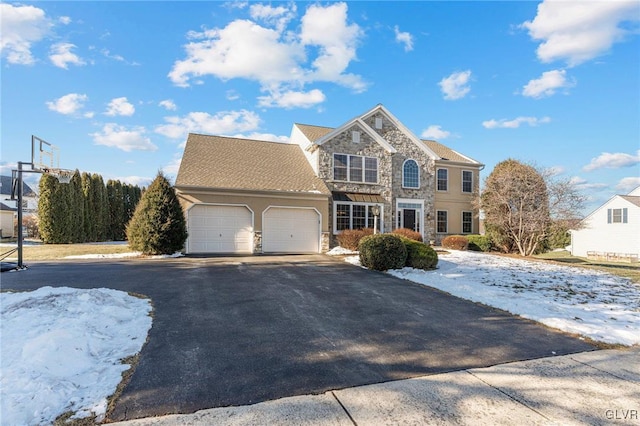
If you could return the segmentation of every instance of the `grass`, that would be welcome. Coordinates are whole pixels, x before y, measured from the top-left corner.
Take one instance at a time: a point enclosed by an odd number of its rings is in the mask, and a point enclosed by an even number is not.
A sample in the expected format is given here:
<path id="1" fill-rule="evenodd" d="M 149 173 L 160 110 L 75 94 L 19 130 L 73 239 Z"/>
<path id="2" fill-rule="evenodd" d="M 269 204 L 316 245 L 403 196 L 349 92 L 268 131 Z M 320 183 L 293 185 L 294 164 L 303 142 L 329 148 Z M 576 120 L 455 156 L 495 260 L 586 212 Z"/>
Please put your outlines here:
<path id="1" fill-rule="evenodd" d="M 126 243 L 118 242 L 108 243 L 60 244 L 50 244 L 26 243 L 23 247 L 23 259 L 25 262 L 29 261 L 62 259 L 68 256 L 72 256 L 92 254 L 115 254 L 133 252 Z M 12 247 L 5 245 L 0 248 L 1 253 L 9 251 Z M 9 257 L 3 260 L 11 260 L 15 261 L 17 258 L 17 253 L 13 253 Z"/>
<path id="2" fill-rule="evenodd" d="M 598 270 L 630 279 L 635 283 L 640 284 L 640 262 L 629 263 L 611 262 L 598 261 L 580 257 L 573 256 L 567 251 L 555 251 L 532 256 L 536 259 L 560 263 L 566 265 L 583 267 Z"/>

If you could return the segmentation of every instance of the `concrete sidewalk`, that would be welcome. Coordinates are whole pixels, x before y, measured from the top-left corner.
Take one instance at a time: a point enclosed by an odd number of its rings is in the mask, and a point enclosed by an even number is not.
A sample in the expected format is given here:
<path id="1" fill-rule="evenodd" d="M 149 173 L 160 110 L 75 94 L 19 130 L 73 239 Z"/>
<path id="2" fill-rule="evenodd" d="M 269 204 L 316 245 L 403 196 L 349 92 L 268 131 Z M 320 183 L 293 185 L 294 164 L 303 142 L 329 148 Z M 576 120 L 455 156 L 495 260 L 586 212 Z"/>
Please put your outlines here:
<path id="1" fill-rule="evenodd" d="M 620 424 L 640 425 L 640 347 L 621 350 L 603 350 L 506 364 L 332 391 L 319 395 L 296 396 L 246 406 L 209 409 L 186 415 L 171 415 L 110 424 L 113 425 L 296 425 L 496 425 L 581 425 Z"/>

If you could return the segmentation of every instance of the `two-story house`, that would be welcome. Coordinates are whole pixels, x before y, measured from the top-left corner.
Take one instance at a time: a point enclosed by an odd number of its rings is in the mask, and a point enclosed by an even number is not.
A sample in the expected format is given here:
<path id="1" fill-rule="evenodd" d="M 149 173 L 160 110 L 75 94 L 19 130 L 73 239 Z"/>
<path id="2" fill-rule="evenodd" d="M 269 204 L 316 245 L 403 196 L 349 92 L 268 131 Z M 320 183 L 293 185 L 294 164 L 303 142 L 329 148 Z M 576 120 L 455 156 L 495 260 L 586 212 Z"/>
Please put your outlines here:
<path id="1" fill-rule="evenodd" d="M 388 232 L 398 228 L 409 228 L 421 233 L 425 241 L 436 241 L 449 234 L 478 232 L 478 219 L 471 206 L 471 199 L 478 186 L 481 164 L 438 143 L 419 139 L 381 104 L 335 128 L 294 124 L 289 145 L 214 136 L 189 135 L 175 186 L 186 210 L 189 230 L 187 252 L 314 252 L 325 251 L 336 242 L 334 237 L 344 230 L 378 226 L 380 232 Z M 234 222 L 243 215 L 242 223 Z M 228 242 L 216 243 L 226 238 Z"/>

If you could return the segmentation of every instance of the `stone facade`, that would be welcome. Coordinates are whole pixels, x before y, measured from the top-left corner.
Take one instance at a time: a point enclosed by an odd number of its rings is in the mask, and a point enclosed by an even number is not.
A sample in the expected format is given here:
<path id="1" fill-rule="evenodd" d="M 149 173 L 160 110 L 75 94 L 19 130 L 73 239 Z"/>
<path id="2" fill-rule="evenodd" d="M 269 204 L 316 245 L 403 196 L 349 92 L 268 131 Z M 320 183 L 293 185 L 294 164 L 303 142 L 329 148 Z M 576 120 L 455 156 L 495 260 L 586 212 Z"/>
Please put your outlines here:
<path id="1" fill-rule="evenodd" d="M 383 114 L 379 113 L 364 119 L 365 123 L 395 149 L 395 154 L 389 151 L 372 137 L 357 123 L 335 136 L 318 147 L 318 175 L 323 179 L 330 190 L 335 191 L 380 195 L 384 200 L 382 223 L 385 232 L 389 232 L 397 228 L 397 199 L 415 200 L 424 204 L 420 221 L 425 240 L 433 239 L 433 213 L 435 186 L 434 171 L 434 159 L 423 149 Z M 374 184 L 342 181 L 334 180 L 333 173 L 333 153 L 358 155 L 378 158 L 378 182 Z M 408 159 L 416 160 L 420 171 L 420 184 L 418 189 L 403 188 L 403 164 Z M 333 216 L 334 212 L 333 201 L 330 201 L 329 212 L 329 226 L 333 229 L 334 220 Z M 360 142 L 354 142 L 351 135 L 354 130 L 360 132 Z M 376 118 L 382 119 L 382 125 L 380 129 L 375 128 Z M 332 245 L 335 244 L 335 229 L 332 236 Z"/>

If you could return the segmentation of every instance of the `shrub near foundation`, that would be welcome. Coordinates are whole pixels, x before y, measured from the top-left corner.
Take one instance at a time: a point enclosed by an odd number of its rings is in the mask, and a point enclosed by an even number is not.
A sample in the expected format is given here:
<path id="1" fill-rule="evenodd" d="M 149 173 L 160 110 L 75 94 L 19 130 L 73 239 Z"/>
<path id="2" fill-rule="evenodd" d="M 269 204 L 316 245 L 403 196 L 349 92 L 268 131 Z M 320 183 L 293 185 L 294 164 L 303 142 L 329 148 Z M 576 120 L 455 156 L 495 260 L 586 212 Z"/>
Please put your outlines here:
<path id="1" fill-rule="evenodd" d="M 426 244 L 406 238 L 401 238 L 407 250 L 407 258 L 405 264 L 405 266 L 424 270 L 435 269 L 438 262 L 438 256 L 436 252 L 433 248 Z"/>
<path id="2" fill-rule="evenodd" d="M 484 235 L 468 235 L 467 238 L 469 243 L 468 248 L 469 250 L 486 252 L 491 250 L 492 246 L 491 239 Z"/>
<path id="3" fill-rule="evenodd" d="M 469 245 L 469 241 L 466 236 L 458 235 L 453 235 L 445 237 L 442 241 L 441 244 L 443 248 L 459 250 L 467 250 Z"/>
<path id="4" fill-rule="evenodd" d="M 366 236 L 373 234 L 373 228 L 363 228 L 365 229 L 344 230 L 336 237 L 339 245 L 345 249 L 354 250 L 358 250 L 358 246 L 361 239 Z"/>
<path id="5" fill-rule="evenodd" d="M 393 231 L 392 232 L 392 233 L 409 239 L 421 242 L 423 241 L 422 235 L 420 233 L 410 229 L 404 228 L 399 228 Z"/>
<path id="6" fill-rule="evenodd" d="M 370 269 L 381 271 L 385 271 L 391 269 L 400 269 L 404 267 L 407 257 L 407 250 L 405 245 L 400 237 L 392 234 L 377 234 L 364 237 L 360 241 L 358 248 L 360 255 L 360 261 L 363 266 Z"/>

